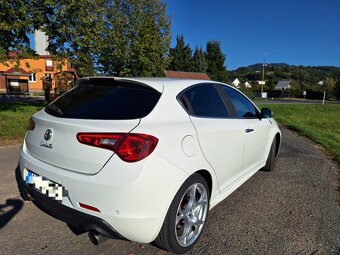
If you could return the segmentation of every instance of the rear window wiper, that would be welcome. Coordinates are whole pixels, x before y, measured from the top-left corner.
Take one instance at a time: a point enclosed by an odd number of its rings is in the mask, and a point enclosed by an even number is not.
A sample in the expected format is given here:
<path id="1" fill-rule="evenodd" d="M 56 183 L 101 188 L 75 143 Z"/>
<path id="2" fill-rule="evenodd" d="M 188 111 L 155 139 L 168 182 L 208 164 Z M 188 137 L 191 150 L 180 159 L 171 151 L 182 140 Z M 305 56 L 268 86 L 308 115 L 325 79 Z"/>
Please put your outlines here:
<path id="1" fill-rule="evenodd" d="M 44 109 L 50 110 L 56 113 L 61 116 L 65 115 L 64 114 L 62 110 L 56 106 L 54 105 L 49 105 Z"/>

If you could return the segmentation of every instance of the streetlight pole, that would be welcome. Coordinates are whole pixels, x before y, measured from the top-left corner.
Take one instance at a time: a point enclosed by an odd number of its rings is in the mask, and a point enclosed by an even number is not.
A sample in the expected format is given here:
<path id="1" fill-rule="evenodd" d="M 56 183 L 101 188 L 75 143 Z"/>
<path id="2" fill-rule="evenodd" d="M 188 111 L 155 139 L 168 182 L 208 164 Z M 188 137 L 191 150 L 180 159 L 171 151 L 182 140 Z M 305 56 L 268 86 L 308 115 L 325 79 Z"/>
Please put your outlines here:
<path id="1" fill-rule="evenodd" d="M 265 66 L 267 66 L 266 61 L 266 57 L 268 54 L 275 53 L 275 50 L 273 49 L 269 51 L 268 49 L 264 54 L 263 63 L 262 74 L 262 78 L 261 93 L 261 98 L 262 96 L 263 90 L 263 86 L 265 82 L 264 83 L 265 75 Z"/>
<path id="2" fill-rule="evenodd" d="M 265 70 L 266 62 L 265 64 L 265 59 L 264 57 L 262 72 L 262 81 L 264 81 L 265 75 Z M 263 88 L 264 82 L 262 82 L 261 89 L 261 96 L 262 98 Z"/>

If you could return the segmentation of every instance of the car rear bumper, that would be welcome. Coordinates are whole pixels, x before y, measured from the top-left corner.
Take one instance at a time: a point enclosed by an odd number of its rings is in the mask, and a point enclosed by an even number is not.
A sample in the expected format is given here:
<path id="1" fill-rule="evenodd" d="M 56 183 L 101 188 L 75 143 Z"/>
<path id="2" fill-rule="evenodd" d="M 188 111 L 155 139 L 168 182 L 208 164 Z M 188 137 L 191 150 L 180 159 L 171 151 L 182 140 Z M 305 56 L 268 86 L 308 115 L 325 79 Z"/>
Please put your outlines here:
<path id="1" fill-rule="evenodd" d="M 22 177 L 19 184 L 17 185 L 22 187 L 21 193 L 23 200 L 28 198 L 40 209 L 51 216 L 64 222 L 68 224 L 74 233 L 80 234 L 82 233 L 91 231 L 109 238 L 116 239 L 125 239 L 109 224 L 104 220 L 100 218 L 75 210 L 49 198 L 36 190 L 32 187 L 24 183 Z"/>
<path id="2" fill-rule="evenodd" d="M 128 169 L 118 157 L 112 157 L 98 174 L 90 175 L 69 171 L 44 162 L 34 157 L 27 152 L 24 143 L 20 156 L 20 181 L 24 182 L 24 172 L 31 171 L 63 186 L 68 193 L 63 198 L 62 204 L 57 202 L 31 187 L 24 185 L 24 191 L 33 197 L 32 201 L 42 210 L 56 218 L 85 231 L 93 230 L 105 236 L 115 238 L 119 236 L 132 241 L 144 243 L 152 242 L 157 236 L 162 226 L 167 211 L 172 200 L 179 188 L 188 176 L 185 172 L 158 156 L 154 152 L 152 161 L 143 160 L 146 163 L 130 164 Z M 80 203 L 98 208 L 99 212 L 81 208 Z"/>

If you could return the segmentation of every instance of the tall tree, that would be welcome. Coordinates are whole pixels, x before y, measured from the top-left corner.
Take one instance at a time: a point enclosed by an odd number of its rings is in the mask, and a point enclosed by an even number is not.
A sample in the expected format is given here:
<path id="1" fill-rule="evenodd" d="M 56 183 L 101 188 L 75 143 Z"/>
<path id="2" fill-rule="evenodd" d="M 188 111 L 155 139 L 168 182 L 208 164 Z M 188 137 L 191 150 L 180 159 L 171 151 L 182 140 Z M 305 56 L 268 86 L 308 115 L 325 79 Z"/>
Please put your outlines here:
<path id="1" fill-rule="evenodd" d="M 228 74 L 227 75 L 227 70 L 224 64 L 226 58 L 225 54 L 221 51 L 220 42 L 216 41 L 209 41 L 207 44 L 206 53 L 205 57 L 208 65 L 207 72 L 212 80 L 220 81 L 223 82 L 227 82 Z"/>
<path id="2" fill-rule="evenodd" d="M 192 56 L 192 51 L 189 45 L 185 45 L 184 39 L 183 36 L 177 36 L 176 39 L 176 44 L 175 48 L 170 49 L 170 53 L 171 61 L 169 68 L 174 71 L 191 71 L 192 65 L 192 60 L 191 62 Z"/>
<path id="3" fill-rule="evenodd" d="M 41 28 L 49 38 L 49 42 L 48 51 L 57 58 L 61 59 L 66 58 L 70 58 L 72 65 L 76 68 L 79 75 L 82 76 L 90 76 L 94 74 L 94 64 L 97 60 L 97 50 L 102 48 L 103 44 L 98 39 L 100 36 L 100 32 L 103 31 L 105 8 L 108 1 L 102 0 L 70 0 L 63 2 L 54 0 L 46 1 L 40 0 L 46 4 L 53 7 L 53 15 L 46 16 L 44 20 L 44 24 Z"/>
<path id="4" fill-rule="evenodd" d="M 340 100 L 340 71 L 336 76 L 335 90 L 335 94 L 338 100 L 339 98 Z"/>
<path id="5" fill-rule="evenodd" d="M 202 48 L 199 48 L 197 46 L 194 52 L 192 60 L 192 64 L 191 71 L 196 72 L 205 73 L 207 70 L 207 62 L 205 58 L 205 53 Z"/>
<path id="6" fill-rule="evenodd" d="M 170 47 L 170 21 L 166 14 L 166 5 L 158 0 L 131 0 L 132 8 L 130 24 L 131 24 L 130 38 L 133 38 L 130 45 L 131 49 L 131 57 L 129 62 L 134 76 L 163 76 L 168 63 L 168 54 Z"/>
<path id="7" fill-rule="evenodd" d="M 29 34 L 33 33 L 35 29 L 39 28 L 43 23 L 44 17 L 53 13 L 52 7 L 46 6 L 43 12 L 39 12 L 37 6 L 40 6 L 35 4 L 36 0 L 18 0 L 14 1 L 4 0 L 0 2 L 0 62 L 5 63 L 10 57 L 10 52 L 15 51 L 18 59 L 34 55 L 34 51 L 30 47 Z"/>
<path id="8" fill-rule="evenodd" d="M 160 0 L 70 0 L 66 1 L 48 0 L 23 0 L 13 1 L 5 0 L 0 3 L 1 10 L 10 10 L 8 14 L 14 20 L 20 20 L 11 24 L 11 18 L 6 19 L 4 14 L 0 11 L 0 60 L 8 60 L 8 50 L 24 50 L 29 53 L 29 44 L 28 35 L 38 28 L 44 31 L 49 38 L 49 44 L 48 51 L 58 59 L 70 58 L 72 63 L 82 75 L 92 75 L 94 71 L 93 66 L 100 67 L 105 71 L 112 71 L 121 76 L 154 76 L 162 75 L 168 63 L 167 59 L 170 46 L 170 19 L 166 15 L 166 5 Z M 5 41 L 12 38 L 19 38 L 9 43 Z M 20 9 L 19 19 L 16 9 Z"/>
<path id="9" fill-rule="evenodd" d="M 106 22 L 104 32 L 101 37 L 104 46 L 99 53 L 99 63 L 103 66 L 105 71 L 113 71 L 119 76 L 159 76 L 164 75 L 164 71 L 168 63 L 168 54 L 170 46 L 170 19 L 166 15 L 166 5 L 158 0 L 117 0 L 111 2 L 106 15 Z"/>
<path id="10" fill-rule="evenodd" d="M 332 78 L 327 78 L 324 83 L 324 89 L 327 91 L 328 95 L 333 93 L 334 89 L 335 89 L 336 83 L 334 79 Z"/>

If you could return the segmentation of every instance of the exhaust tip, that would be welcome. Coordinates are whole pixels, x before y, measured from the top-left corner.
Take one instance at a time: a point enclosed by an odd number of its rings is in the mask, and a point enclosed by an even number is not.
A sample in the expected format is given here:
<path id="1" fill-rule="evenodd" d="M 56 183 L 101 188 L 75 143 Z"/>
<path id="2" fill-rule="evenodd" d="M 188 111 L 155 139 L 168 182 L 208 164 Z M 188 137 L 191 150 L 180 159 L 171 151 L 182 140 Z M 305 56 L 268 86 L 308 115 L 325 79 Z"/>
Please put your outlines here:
<path id="1" fill-rule="evenodd" d="M 107 240 L 108 238 L 100 234 L 90 231 L 89 233 L 88 231 L 88 236 L 93 245 L 99 246 L 98 245 L 101 243 Z"/>
<path id="2" fill-rule="evenodd" d="M 97 239 L 96 235 L 92 232 L 88 232 L 88 236 L 93 245 L 97 245 L 95 246 L 99 245 L 98 239 Z"/>

